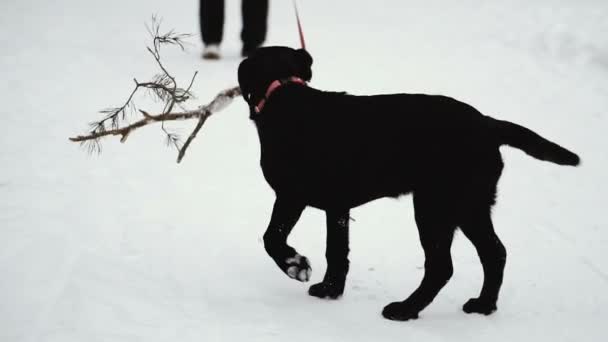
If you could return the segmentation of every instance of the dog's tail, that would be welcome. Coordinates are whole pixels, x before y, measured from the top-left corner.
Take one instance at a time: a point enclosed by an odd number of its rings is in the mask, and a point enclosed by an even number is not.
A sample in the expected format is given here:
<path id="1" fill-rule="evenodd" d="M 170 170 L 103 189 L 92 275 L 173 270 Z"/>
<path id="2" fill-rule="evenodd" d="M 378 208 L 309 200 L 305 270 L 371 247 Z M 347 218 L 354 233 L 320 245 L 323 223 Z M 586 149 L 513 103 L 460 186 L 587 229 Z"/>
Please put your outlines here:
<path id="1" fill-rule="evenodd" d="M 540 160 L 552 162 L 561 165 L 569 165 L 574 166 L 579 165 L 580 159 L 578 155 L 542 137 L 531 130 L 517 124 L 506 121 L 497 120 L 493 119 L 495 127 L 497 127 L 497 133 L 500 145 L 505 144 L 519 149 L 531 156 Z"/>

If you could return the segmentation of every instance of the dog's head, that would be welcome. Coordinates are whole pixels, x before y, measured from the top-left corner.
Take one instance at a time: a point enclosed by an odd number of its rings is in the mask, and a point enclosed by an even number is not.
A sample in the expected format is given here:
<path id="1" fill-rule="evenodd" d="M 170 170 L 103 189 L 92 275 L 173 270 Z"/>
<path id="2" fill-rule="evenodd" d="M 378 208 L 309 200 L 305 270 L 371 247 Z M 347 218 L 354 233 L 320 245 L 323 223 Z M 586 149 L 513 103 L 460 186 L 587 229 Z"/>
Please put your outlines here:
<path id="1" fill-rule="evenodd" d="M 247 58 L 240 63 L 238 70 L 238 80 L 244 99 L 251 106 L 256 105 L 265 95 L 267 89 L 273 81 L 285 79 L 293 76 L 298 77 L 306 81 L 310 80 L 312 76 L 311 66 L 313 61 L 309 53 L 303 49 L 296 50 L 288 47 L 264 47 L 256 50 Z"/>

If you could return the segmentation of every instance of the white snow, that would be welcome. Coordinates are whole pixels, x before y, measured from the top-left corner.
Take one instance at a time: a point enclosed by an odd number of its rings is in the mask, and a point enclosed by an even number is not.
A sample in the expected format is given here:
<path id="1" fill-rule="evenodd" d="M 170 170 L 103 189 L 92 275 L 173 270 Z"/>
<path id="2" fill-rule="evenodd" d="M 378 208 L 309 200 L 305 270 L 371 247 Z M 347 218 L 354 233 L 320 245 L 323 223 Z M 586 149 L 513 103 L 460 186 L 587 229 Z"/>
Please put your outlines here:
<path id="1" fill-rule="evenodd" d="M 505 169 L 494 214 L 495 226 L 509 253 L 498 312 L 491 316 L 465 315 L 460 306 L 481 290 L 482 272 L 472 245 L 459 233 L 452 248 L 456 275 L 416 321 L 390 322 L 379 316 L 384 305 L 410 295 L 422 277 L 423 256 L 418 241 L 410 199 L 377 201 L 351 211 L 351 269 L 344 297 L 334 302 L 307 296 L 308 285 L 285 276 L 263 250 L 262 236 L 273 204 L 273 194 L 260 173 L 257 135 L 241 99 L 208 121 L 179 166 L 173 149 L 164 147 L 162 131 L 154 126 L 136 131 L 124 145 L 113 139 L 106 140 L 101 156 L 89 156 L 66 137 L 82 133 L 99 109 L 120 104 L 132 89 L 132 77 L 144 80 L 156 73 L 154 62 L 144 49 L 148 39 L 144 24 L 155 12 L 164 18 L 164 28 L 196 33 L 188 53 L 164 48 L 164 62 L 184 84 L 199 69 L 192 108 L 209 101 L 218 91 L 235 85 L 239 54 L 240 2 L 228 1 L 223 59 L 214 63 L 200 60 L 196 1 L 129 0 L 81 1 L 4 0 L 0 5 L 0 91 L 2 95 L 0 152 L 0 341 L 413 341 L 604 341 L 608 335 L 608 221 L 606 213 L 608 154 L 606 135 L 608 128 L 608 1 L 480 1 L 332 0 L 300 1 L 300 12 L 309 50 L 314 57 L 313 87 L 362 94 L 405 92 L 441 93 L 466 101 L 488 115 L 518 122 L 579 153 L 584 163 L 578 168 L 560 167 L 534 160 L 518 151 L 504 148 Z M 289 242 L 312 262 L 312 284 L 322 279 L 324 267 L 324 213 L 309 208 L 296 227 Z M 271 5 L 268 45 L 299 45 L 291 1 L 274 0 Z M 171 126 L 187 136 L 195 122 Z"/>

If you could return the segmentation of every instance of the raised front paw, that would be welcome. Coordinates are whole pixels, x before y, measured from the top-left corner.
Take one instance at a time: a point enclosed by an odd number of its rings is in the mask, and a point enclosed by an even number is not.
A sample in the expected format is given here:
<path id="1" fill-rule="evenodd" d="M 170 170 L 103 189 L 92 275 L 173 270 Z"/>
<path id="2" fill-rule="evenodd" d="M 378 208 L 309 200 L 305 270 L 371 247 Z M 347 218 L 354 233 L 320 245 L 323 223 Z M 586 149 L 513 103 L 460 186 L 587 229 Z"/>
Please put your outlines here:
<path id="1" fill-rule="evenodd" d="M 303 282 L 309 281 L 311 274 L 311 269 L 310 264 L 307 258 L 296 253 L 295 256 L 284 259 L 284 265 L 280 268 L 291 278 Z"/>
<path id="2" fill-rule="evenodd" d="M 326 281 L 320 283 L 312 285 L 308 290 L 309 295 L 314 296 L 320 298 L 325 298 L 336 299 L 342 295 L 344 291 L 344 283 L 330 282 L 324 282 Z"/>
<path id="3" fill-rule="evenodd" d="M 463 311 L 467 313 L 478 313 L 486 315 L 490 315 L 497 310 L 496 303 L 495 301 L 485 300 L 478 298 L 470 298 L 463 306 Z"/>
<path id="4" fill-rule="evenodd" d="M 414 309 L 409 305 L 403 302 L 393 302 L 388 305 L 383 309 L 382 314 L 385 318 L 392 320 L 402 321 L 406 321 L 410 319 L 417 319 L 419 311 Z"/>

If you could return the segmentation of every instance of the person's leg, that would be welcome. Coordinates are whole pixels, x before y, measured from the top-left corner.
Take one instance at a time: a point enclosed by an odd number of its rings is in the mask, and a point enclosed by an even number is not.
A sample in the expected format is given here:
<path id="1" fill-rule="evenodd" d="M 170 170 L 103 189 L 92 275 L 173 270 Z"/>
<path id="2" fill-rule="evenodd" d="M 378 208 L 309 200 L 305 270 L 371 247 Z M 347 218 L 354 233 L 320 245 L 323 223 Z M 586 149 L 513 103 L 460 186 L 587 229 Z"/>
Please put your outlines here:
<path id="1" fill-rule="evenodd" d="M 219 51 L 218 46 L 221 42 L 223 37 L 224 15 L 224 0 L 201 0 L 200 2 L 199 17 L 202 39 L 205 46 L 205 50 L 203 54 L 204 58 L 212 59 L 219 58 Z"/>
<path id="2" fill-rule="evenodd" d="M 206 45 L 213 44 L 217 44 L 221 43 L 223 35 L 224 15 L 224 0 L 200 0 L 200 25 L 203 43 Z"/>
<path id="3" fill-rule="evenodd" d="M 241 38 L 243 43 L 243 48 L 242 52 L 243 56 L 246 56 L 262 44 L 266 38 L 268 11 L 268 0 L 242 0 L 242 10 L 243 26 L 241 34 Z"/>

